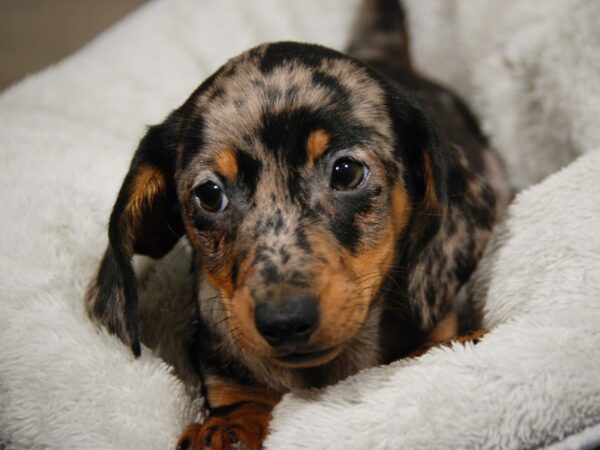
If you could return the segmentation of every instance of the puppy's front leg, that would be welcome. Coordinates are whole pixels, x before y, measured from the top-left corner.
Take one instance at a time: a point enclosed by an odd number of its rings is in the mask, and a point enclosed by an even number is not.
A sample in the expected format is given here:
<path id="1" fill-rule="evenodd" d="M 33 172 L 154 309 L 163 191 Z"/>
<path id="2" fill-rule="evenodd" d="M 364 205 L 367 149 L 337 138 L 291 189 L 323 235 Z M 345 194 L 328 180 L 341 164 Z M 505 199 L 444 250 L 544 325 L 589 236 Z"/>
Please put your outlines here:
<path id="1" fill-rule="evenodd" d="M 259 450 L 267 435 L 272 409 L 280 401 L 281 395 L 266 390 L 225 381 L 211 377 L 206 381 L 206 391 L 210 414 L 203 424 L 190 424 L 179 438 L 177 450 Z"/>

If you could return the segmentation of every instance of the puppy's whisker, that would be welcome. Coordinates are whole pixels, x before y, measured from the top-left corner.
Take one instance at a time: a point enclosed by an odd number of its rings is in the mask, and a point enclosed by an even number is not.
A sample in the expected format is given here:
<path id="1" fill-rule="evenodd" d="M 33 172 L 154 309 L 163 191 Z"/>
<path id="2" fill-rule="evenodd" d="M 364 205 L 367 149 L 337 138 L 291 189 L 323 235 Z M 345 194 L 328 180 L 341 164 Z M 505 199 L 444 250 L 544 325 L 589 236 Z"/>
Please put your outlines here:
<path id="1" fill-rule="evenodd" d="M 221 299 L 222 298 L 218 295 L 215 296 L 202 298 L 201 298 L 196 301 L 201 305 L 207 303 L 211 303 Z"/>

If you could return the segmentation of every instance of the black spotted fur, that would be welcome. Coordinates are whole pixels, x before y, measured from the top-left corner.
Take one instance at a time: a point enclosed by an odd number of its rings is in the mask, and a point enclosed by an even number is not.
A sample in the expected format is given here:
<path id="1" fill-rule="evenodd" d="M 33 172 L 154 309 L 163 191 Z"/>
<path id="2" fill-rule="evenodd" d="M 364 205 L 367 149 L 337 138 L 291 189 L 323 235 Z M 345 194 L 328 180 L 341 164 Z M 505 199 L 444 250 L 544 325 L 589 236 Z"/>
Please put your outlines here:
<path id="1" fill-rule="evenodd" d="M 164 123 L 150 128 L 136 152 L 116 202 L 109 226 L 110 243 L 87 298 L 90 315 L 124 340 L 139 355 L 136 282 L 126 245 L 133 246 L 133 253 L 162 257 L 184 233 L 184 223 L 197 257 L 197 298 L 207 297 L 213 288 L 202 275 L 202 267 L 215 272 L 228 263 L 233 284 L 249 283 L 253 297 L 265 302 L 288 291 L 299 292 L 309 289 L 323 267 L 309 230 L 329 233 L 333 241 L 352 256 L 375 247 L 389 216 L 391 189 L 398 183 L 406 190 L 412 207 L 406 226 L 395 240 L 394 258 L 370 302 L 368 316 L 339 356 L 323 365 L 293 369 L 279 367 L 243 349 L 232 336 L 222 309 L 199 303 L 195 344 L 191 352 L 201 374 L 283 392 L 291 388 L 317 386 L 335 382 L 365 367 L 394 360 L 415 350 L 450 307 L 455 295 L 474 270 L 500 211 L 496 204 L 497 191 L 486 183 L 488 145 L 469 109 L 450 91 L 418 75 L 411 67 L 402 12 L 393 0 L 368 0 L 346 55 L 318 45 L 290 42 L 263 44 L 232 59 L 205 81 Z M 198 177 L 214 162 L 216 151 L 224 147 L 232 149 L 239 170 L 235 182 L 223 181 L 231 205 L 220 217 L 195 208 L 191 194 Z M 335 195 L 328 192 L 328 177 L 334 155 L 359 154 L 367 161 L 382 168 L 364 189 Z M 137 218 L 126 218 L 126 207 L 137 172 L 148 163 L 159 169 L 166 179 L 166 191 Z M 307 135 L 322 128 L 331 136 L 326 154 L 311 166 L 306 149 Z M 252 254 L 253 279 L 248 280 L 239 265 Z M 427 199 L 428 184 L 432 186 L 438 203 L 434 209 Z M 132 242 L 124 242 L 123 227 L 130 227 Z"/>

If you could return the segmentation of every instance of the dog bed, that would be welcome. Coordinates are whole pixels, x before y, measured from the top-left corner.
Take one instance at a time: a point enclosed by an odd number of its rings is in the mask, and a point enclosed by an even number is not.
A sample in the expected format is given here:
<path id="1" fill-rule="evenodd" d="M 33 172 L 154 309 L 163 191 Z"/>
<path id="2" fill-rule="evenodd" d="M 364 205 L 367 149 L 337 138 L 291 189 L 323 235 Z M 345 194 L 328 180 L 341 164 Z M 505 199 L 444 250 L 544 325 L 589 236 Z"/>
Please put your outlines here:
<path id="1" fill-rule="evenodd" d="M 407 0 L 406 4 L 416 64 L 422 71 L 456 89 L 472 104 L 492 141 L 505 158 L 514 184 L 525 189 L 513 202 L 468 290 L 481 308 L 489 334 L 476 346 L 436 349 L 420 358 L 368 370 L 327 389 L 289 393 L 276 409 L 267 448 L 358 448 L 593 448 L 600 444 L 600 177 L 600 52 L 600 3 L 593 1 L 562 0 L 500 3 L 490 0 Z M 185 99 L 195 86 L 229 57 L 263 41 L 286 39 L 307 40 L 342 49 L 357 6 L 358 0 L 246 1 L 240 0 L 159 0 L 148 4 L 65 61 L 19 83 L 0 96 L 0 203 L 2 212 L 0 242 L 0 448 L 13 449 L 166 449 L 174 447 L 176 436 L 187 423 L 199 417 L 201 401 L 195 400 L 160 354 L 171 354 L 168 342 L 179 342 L 189 326 L 183 305 L 189 283 L 187 247 L 182 243 L 161 261 L 138 260 L 145 326 L 156 330 L 138 360 L 116 338 L 94 328 L 83 312 L 82 295 L 106 244 L 106 222 L 117 191 L 145 125 L 158 122 Z M 170 316 L 168 328 L 161 317 Z"/>

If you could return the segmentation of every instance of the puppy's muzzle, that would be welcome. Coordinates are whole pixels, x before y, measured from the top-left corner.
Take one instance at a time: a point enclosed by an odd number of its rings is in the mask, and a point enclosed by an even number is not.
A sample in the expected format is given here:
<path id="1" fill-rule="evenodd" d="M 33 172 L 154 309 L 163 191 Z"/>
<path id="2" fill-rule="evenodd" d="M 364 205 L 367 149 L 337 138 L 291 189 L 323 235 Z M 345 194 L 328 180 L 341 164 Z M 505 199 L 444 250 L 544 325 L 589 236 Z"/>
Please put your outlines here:
<path id="1" fill-rule="evenodd" d="M 318 326 L 319 316 L 318 307 L 316 299 L 308 295 L 303 295 L 278 303 L 260 303 L 255 308 L 254 317 L 257 330 L 268 343 L 272 347 L 282 354 L 292 353 L 308 342 L 311 336 Z"/>

